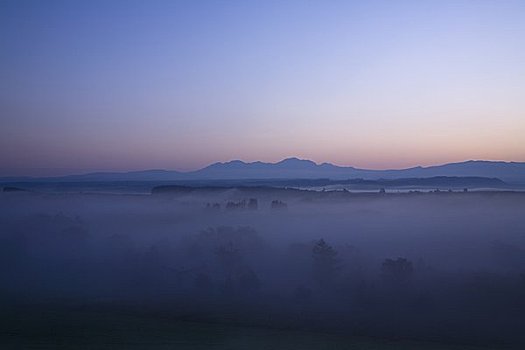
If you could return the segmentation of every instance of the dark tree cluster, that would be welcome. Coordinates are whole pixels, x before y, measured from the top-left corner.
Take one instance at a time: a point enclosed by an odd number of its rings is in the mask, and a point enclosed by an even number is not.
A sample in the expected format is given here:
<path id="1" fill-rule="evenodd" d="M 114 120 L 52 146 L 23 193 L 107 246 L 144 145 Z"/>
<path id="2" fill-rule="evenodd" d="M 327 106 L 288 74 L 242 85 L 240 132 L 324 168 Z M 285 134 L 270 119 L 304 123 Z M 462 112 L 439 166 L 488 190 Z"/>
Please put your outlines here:
<path id="1" fill-rule="evenodd" d="M 491 318 L 503 314 L 516 315 L 506 333 L 518 338 L 512 327 L 523 325 L 519 311 L 525 312 L 525 287 L 523 270 L 512 276 L 472 273 L 461 271 L 452 274 L 429 269 L 423 262 L 416 264 L 404 257 L 388 258 L 378 261 L 367 259 L 361 250 L 349 244 L 332 245 L 324 239 L 311 242 L 297 242 L 285 249 L 269 244 L 251 227 L 220 226 L 185 236 L 180 242 L 170 241 L 145 247 L 129 235 L 118 233 L 103 239 L 92 236 L 80 220 L 59 216 L 41 216 L 32 221 L 34 225 L 23 230 L 25 234 L 4 236 L 0 245 L 2 264 L 2 298 L 5 302 L 14 298 L 41 302 L 51 297 L 84 304 L 102 299 L 120 303 L 126 301 L 171 310 L 174 316 L 181 312 L 203 320 L 210 318 L 264 324 L 268 318 L 277 326 L 345 328 L 365 334 L 387 335 L 391 333 L 427 337 L 429 329 L 451 338 L 455 335 L 447 332 L 453 326 L 455 330 L 462 329 L 465 335 L 474 329 L 495 335 L 499 332 L 469 318 L 473 309 Z M 494 243 L 494 254 L 513 262 L 520 258 L 515 248 L 501 243 Z"/>
<path id="2" fill-rule="evenodd" d="M 288 207 L 286 203 L 281 201 L 282 200 L 273 200 L 271 203 L 271 208 L 274 209 L 286 209 Z"/>

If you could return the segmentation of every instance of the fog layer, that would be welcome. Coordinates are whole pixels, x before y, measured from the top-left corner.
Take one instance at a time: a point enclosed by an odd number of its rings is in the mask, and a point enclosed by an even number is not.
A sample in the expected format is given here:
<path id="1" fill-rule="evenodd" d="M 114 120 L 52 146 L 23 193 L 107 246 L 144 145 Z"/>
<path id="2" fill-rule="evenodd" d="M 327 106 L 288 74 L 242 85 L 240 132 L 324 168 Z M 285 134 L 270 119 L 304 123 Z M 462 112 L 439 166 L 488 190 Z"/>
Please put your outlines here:
<path id="1" fill-rule="evenodd" d="M 290 194 L 279 197 L 278 193 L 248 193 L 231 190 L 226 192 L 170 195 L 115 195 L 0 193 L 0 296 L 2 305 L 98 305 L 140 312 L 157 313 L 175 318 L 311 330 L 343 331 L 359 335 L 518 346 L 525 343 L 525 195 L 517 193 L 448 193 L 349 195 L 344 198 L 315 197 Z"/>

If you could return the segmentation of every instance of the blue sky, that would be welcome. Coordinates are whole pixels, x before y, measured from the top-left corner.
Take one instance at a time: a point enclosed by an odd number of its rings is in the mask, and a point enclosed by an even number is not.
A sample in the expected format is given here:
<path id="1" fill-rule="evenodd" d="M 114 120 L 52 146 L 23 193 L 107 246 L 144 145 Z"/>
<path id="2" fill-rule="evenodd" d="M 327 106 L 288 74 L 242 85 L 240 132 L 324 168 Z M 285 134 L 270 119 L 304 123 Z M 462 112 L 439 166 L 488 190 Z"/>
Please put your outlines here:
<path id="1" fill-rule="evenodd" d="M 214 162 L 234 159 L 274 161 L 290 156 L 370 168 L 396 168 L 472 159 L 525 160 L 525 1 L 113 1 L 1 1 L 0 6 L 0 175 L 52 175 L 97 170 L 127 170 L 157 168 L 189 170 Z"/>

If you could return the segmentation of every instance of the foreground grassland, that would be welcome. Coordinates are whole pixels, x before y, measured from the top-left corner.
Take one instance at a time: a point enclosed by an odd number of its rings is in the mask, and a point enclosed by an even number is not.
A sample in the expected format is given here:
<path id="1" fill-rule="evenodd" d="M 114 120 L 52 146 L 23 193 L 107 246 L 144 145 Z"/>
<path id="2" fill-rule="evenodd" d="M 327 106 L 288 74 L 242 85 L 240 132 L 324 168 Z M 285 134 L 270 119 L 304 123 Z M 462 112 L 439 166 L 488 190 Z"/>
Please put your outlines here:
<path id="1" fill-rule="evenodd" d="M 84 311 L 83 310 L 28 311 L 4 314 L 1 321 L 0 340 L 0 348 L 5 349 L 210 349 L 218 350 L 227 349 L 324 349 L 377 350 L 389 349 L 396 350 L 414 350 L 418 349 L 439 350 L 473 350 L 490 348 L 398 340 L 389 340 L 346 336 L 342 334 L 288 330 L 175 320 L 167 318 L 118 312 L 96 311 Z"/>

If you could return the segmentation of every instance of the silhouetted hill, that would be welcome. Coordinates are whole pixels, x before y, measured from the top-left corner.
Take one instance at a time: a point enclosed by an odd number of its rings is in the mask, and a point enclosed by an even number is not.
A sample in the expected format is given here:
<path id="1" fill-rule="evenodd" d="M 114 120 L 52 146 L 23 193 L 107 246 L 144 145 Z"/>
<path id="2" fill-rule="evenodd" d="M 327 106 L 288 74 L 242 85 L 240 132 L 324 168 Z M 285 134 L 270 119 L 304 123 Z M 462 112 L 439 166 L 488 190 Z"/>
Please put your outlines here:
<path id="1" fill-rule="evenodd" d="M 472 177 L 450 177 L 438 176 L 440 177 L 422 178 L 382 179 L 377 180 L 355 179 L 341 180 L 319 179 L 297 179 L 275 180 L 249 180 L 227 181 L 209 181 L 208 183 L 196 182 L 181 182 L 180 184 L 155 186 L 151 193 L 173 193 L 184 194 L 200 192 L 223 192 L 232 189 L 255 192 L 258 191 L 277 191 L 278 189 L 297 190 L 293 188 L 310 188 L 340 185 L 345 185 L 345 188 L 365 190 L 378 190 L 382 188 L 396 188 L 417 189 L 428 188 L 441 190 L 471 188 L 477 189 L 482 188 L 505 188 L 509 185 L 497 178 Z"/>
<path id="2" fill-rule="evenodd" d="M 362 179 L 330 180 L 332 179 L 294 179 L 272 180 L 246 180 L 238 185 L 259 186 L 290 187 L 320 187 L 338 185 L 344 185 L 348 188 L 363 189 L 398 188 L 434 188 L 447 189 L 451 188 L 455 189 L 462 188 L 505 188 L 510 186 L 507 183 L 497 178 L 475 177 L 459 177 L 437 176 L 436 177 L 422 178 L 379 179 L 378 180 Z"/>
<path id="3" fill-rule="evenodd" d="M 471 161 L 426 167 L 418 167 L 395 170 L 372 170 L 338 166 L 328 163 L 317 164 L 311 161 L 294 158 L 289 158 L 276 163 L 268 163 L 258 162 L 248 163 L 240 161 L 213 164 L 205 168 L 187 174 L 196 179 L 253 179 L 312 178 L 347 179 L 352 178 L 373 179 L 422 178 L 439 176 L 480 177 L 500 178 L 505 181 L 516 183 L 525 183 L 525 163 L 509 162 L 475 161 Z"/>
<path id="4" fill-rule="evenodd" d="M 40 181 L 59 182 L 106 181 L 167 181 L 190 180 L 230 180 L 263 179 L 319 179 L 324 178 L 332 180 L 354 179 L 358 178 L 367 180 L 413 178 L 426 178 L 439 176 L 458 177 L 475 177 L 498 178 L 508 183 L 525 184 L 525 163 L 521 162 L 483 161 L 470 161 L 425 167 L 418 167 L 403 169 L 381 170 L 357 169 L 359 168 L 338 166 L 328 163 L 317 164 L 313 161 L 294 158 L 288 158 L 276 163 L 254 162 L 249 163 L 238 160 L 221 163 L 215 163 L 196 171 L 185 172 L 162 170 L 151 170 L 128 172 L 102 172 L 78 175 L 44 178 L 13 177 L 0 179 L 0 182 Z"/>
<path id="5" fill-rule="evenodd" d="M 190 178 L 185 173 L 174 171 L 154 169 L 156 170 L 150 170 L 126 172 L 97 172 L 84 174 L 63 176 L 38 178 L 34 177 L 12 177 L 0 178 L 0 183 L 23 182 L 94 182 L 134 181 L 167 181 Z"/>

